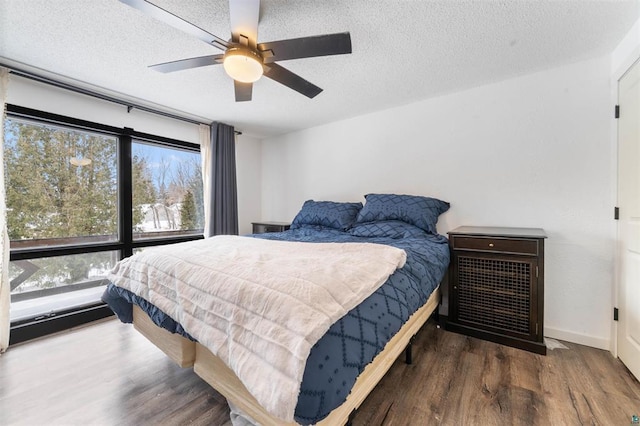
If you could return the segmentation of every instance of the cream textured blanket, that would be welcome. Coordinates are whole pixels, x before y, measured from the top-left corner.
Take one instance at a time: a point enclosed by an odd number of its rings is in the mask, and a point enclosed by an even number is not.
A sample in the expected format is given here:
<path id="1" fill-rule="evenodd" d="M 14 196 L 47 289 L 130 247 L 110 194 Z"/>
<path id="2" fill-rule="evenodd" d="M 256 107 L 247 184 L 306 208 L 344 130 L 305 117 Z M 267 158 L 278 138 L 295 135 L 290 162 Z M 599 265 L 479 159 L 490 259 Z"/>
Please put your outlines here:
<path id="1" fill-rule="evenodd" d="M 275 241 L 234 236 L 218 236 L 207 239 L 147 249 L 118 263 L 107 277 L 116 285 L 129 290 L 154 304 L 182 325 L 184 329 L 231 368 L 258 402 L 274 416 L 286 421 L 292 421 L 307 358 L 313 345 L 324 335 L 331 325 L 380 287 L 394 271 L 404 265 L 406 254 L 403 250 L 389 246 L 366 243 L 314 243 Z"/>

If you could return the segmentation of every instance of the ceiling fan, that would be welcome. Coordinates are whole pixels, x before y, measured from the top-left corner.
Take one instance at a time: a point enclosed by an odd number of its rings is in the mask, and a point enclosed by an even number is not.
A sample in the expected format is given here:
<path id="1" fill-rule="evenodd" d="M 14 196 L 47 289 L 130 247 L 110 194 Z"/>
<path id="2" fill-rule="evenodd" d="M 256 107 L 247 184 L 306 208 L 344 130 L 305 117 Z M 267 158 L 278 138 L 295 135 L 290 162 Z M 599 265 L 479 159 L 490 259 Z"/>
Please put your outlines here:
<path id="1" fill-rule="evenodd" d="M 199 67 L 222 64 L 227 74 L 234 80 L 235 96 L 236 102 L 251 101 L 253 84 L 263 75 L 296 91 L 310 98 L 316 97 L 322 89 L 276 63 L 276 61 L 351 53 L 351 40 L 348 32 L 289 39 L 262 43 L 257 42 L 260 0 L 229 0 L 231 39 L 226 41 L 145 0 L 120 0 L 121 2 L 139 10 L 145 14 L 196 37 L 210 45 L 224 51 L 224 53 L 179 60 L 150 66 L 151 69 L 166 73 Z"/>

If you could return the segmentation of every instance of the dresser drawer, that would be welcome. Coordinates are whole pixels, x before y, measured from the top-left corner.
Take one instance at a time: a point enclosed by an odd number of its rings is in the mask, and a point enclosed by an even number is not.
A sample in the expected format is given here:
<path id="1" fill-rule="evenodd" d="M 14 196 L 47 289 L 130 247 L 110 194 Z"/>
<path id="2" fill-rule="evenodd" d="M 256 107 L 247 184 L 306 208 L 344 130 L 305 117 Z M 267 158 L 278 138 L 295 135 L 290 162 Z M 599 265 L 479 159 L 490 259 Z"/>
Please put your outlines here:
<path id="1" fill-rule="evenodd" d="M 286 223 L 272 223 L 266 222 L 262 223 L 258 222 L 252 222 L 252 232 L 255 234 L 277 232 L 282 232 L 287 230 L 290 228 L 290 224 Z"/>
<path id="2" fill-rule="evenodd" d="M 271 225 L 257 224 L 258 225 L 253 225 L 253 232 L 256 233 L 265 233 L 276 232 L 280 232 L 281 228 L 281 227 L 275 225 Z"/>
<path id="3" fill-rule="evenodd" d="M 538 256 L 538 240 L 526 239 L 508 238 L 508 239 L 489 237 L 463 236 L 453 236 L 452 247 L 455 250 L 469 250 L 489 252 L 519 254 Z"/>

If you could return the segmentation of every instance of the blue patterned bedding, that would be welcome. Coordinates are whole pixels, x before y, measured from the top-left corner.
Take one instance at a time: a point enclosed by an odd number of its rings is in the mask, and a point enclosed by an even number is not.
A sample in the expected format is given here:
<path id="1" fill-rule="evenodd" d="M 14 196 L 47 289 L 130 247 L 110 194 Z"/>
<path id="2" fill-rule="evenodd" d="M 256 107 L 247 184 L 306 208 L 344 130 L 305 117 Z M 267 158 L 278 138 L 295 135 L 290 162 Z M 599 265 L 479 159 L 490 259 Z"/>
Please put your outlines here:
<path id="1" fill-rule="evenodd" d="M 305 225 L 285 232 L 252 235 L 258 238 L 307 242 L 368 242 L 391 245 L 406 250 L 407 260 L 405 266 L 397 271 L 373 294 L 335 323 L 313 347 L 308 358 L 294 419 L 304 425 L 317 423 L 345 401 L 358 376 L 415 311 L 422 306 L 443 278 L 449 262 L 449 249 L 446 237 L 422 232 L 414 232 L 406 227 L 411 226 L 400 222 L 383 224 L 380 229 L 370 229 L 370 224 L 356 232 L 346 232 L 329 227 Z M 186 335 L 182 327 L 154 306 L 125 290 L 109 284 L 103 298 L 123 322 L 132 322 L 132 303 L 139 305 L 149 314 L 155 323 L 171 331 Z M 385 235 L 363 237 L 354 235 Z M 356 231 L 357 225 L 350 231 Z"/>

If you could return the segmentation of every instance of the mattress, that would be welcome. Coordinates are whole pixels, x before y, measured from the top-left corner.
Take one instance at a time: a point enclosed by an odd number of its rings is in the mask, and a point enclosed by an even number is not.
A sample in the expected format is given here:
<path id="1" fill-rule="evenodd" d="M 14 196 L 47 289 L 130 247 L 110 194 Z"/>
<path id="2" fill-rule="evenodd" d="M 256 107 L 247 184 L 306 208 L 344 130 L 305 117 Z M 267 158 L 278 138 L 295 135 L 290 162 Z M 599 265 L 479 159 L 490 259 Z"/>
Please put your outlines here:
<path id="1" fill-rule="evenodd" d="M 442 279 L 449 263 L 449 251 L 447 241 L 443 236 L 423 233 L 405 238 L 359 237 L 334 229 L 318 226 L 300 228 L 279 233 L 252 235 L 257 238 L 306 242 L 365 242 L 390 245 L 405 250 L 407 257 L 406 265 L 394 273 L 380 288 L 331 326 L 327 332 L 313 347 L 307 360 L 294 417 L 299 424 L 314 424 L 326 417 L 330 412 L 344 402 L 358 376 L 416 310 L 423 305 Z M 172 332 L 191 338 L 180 325 L 153 305 L 126 290 L 110 284 L 103 298 L 123 322 L 132 322 L 132 304 L 140 306 L 156 324 Z"/>

